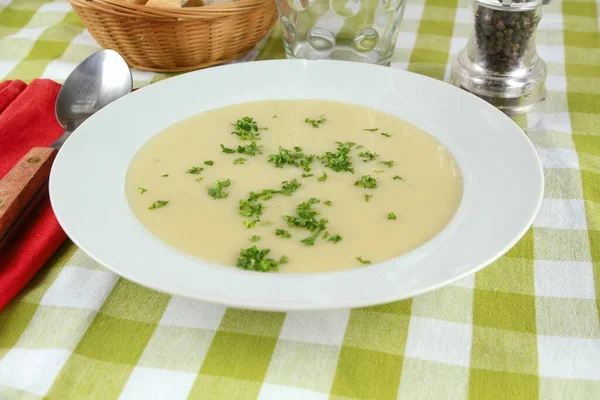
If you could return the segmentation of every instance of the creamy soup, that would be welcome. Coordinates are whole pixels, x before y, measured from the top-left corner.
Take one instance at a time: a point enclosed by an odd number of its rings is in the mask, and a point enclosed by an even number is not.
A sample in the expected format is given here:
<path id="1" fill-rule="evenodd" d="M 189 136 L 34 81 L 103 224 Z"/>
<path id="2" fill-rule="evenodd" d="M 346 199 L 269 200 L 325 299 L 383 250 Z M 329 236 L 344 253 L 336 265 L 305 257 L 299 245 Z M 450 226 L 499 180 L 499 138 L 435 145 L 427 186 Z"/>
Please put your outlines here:
<path id="1" fill-rule="evenodd" d="M 202 113 L 171 126 L 144 145 L 131 162 L 126 179 L 127 198 L 135 215 L 150 232 L 174 247 L 208 262 L 254 270 L 278 270 L 282 272 L 318 272 L 354 268 L 396 257 L 424 243 L 443 229 L 455 213 L 461 200 L 463 187 L 461 173 L 451 154 L 432 136 L 403 120 L 369 108 L 335 102 L 306 100 L 278 100 L 242 104 Z"/>

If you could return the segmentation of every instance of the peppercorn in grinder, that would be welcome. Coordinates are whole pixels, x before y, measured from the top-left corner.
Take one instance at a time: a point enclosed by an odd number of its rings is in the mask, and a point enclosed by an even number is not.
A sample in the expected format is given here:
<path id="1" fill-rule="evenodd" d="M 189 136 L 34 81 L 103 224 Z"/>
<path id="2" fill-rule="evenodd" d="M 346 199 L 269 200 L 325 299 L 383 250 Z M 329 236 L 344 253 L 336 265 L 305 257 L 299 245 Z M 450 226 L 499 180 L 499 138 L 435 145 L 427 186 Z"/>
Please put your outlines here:
<path id="1" fill-rule="evenodd" d="M 549 4 L 551 0 L 472 0 L 474 15 L 474 30 L 466 46 L 451 63 L 451 83 L 464 89 L 487 101 L 509 115 L 525 113 L 533 110 L 545 97 L 546 64 L 537 54 L 535 42 L 536 29 L 541 18 L 543 5 Z"/>

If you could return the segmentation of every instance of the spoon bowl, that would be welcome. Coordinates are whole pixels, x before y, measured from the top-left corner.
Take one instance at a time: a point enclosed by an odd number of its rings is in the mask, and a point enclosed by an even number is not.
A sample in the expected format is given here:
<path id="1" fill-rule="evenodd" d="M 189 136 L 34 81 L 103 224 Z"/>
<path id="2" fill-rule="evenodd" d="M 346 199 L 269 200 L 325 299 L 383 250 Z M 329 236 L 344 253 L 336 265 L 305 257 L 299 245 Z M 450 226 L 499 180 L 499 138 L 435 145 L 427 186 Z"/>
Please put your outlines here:
<path id="1" fill-rule="evenodd" d="M 77 66 L 65 81 L 57 96 L 55 113 L 59 123 L 66 131 L 71 132 L 90 116 L 108 104 L 132 91 L 133 82 L 130 70 L 124 59 L 114 50 L 105 49 L 94 53 Z"/>

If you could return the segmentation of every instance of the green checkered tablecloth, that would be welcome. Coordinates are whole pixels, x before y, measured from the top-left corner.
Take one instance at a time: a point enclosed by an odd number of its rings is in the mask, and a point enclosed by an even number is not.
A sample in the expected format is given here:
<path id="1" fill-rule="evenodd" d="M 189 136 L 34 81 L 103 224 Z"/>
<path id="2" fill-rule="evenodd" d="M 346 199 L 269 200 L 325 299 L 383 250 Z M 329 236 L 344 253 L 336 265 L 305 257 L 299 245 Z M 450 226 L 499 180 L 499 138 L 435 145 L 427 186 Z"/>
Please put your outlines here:
<path id="1" fill-rule="evenodd" d="M 600 391 L 600 2 L 593 0 L 554 0 L 546 9 L 538 31 L 538 51 L 548 64 L 548 95 L 541 121 L 529 116 L 517 119 L 539 151 L 546 177 L 545 194 L 540 213 L 523 239 L 501 259 L 479 273 L 438 291 L 401 302 L 360 309 L 313 312 L 272 313 L 237 310 L 158 293 L 117 277 L 67 242 L 21 295 L 0 312 L 0 399 L 184 399 L 399 399 L 508 399 L 599 399 Z M 0 79 L 32 80 L 38 76 L 63 81 L 73 67 L 98 47 L 65 0 L 0 0 Z M 467 0 L 412 0 L 408 3 L 392 66 L 447 80 L 449 60 L 465 45 L 473 23 Z M 246 58 L 284 58 L 277 29 Z M 133 76 L 138 87 L 165 76 L 136 70 Z"/>

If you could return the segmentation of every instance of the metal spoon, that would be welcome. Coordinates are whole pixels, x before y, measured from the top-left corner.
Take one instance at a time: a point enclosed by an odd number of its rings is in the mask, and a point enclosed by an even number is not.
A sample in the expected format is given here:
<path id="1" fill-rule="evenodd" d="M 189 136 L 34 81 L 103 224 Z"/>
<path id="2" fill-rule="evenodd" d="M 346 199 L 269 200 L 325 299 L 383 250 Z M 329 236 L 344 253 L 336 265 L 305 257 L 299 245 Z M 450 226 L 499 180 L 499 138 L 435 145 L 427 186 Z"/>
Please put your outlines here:
<path id="1" fill-rule="evenodd" d="M 59 149 L 75 129 L 89 117 L 103 107 L 132 91 L 133 81 L 128 65 L 118 53 L 112 50 L 101 50 L 91 55 L 75 68 L 65 81 L 57 97 L 55 112 L 58 122 L 66 131 L 48 148 L 32 148 L 0 181 L 0 250 L 7 244 L 27 215 L 47 192 L 47 184 L 52 163 Z"/>

